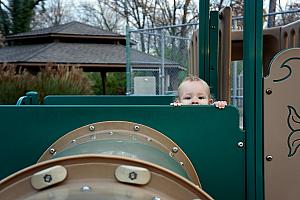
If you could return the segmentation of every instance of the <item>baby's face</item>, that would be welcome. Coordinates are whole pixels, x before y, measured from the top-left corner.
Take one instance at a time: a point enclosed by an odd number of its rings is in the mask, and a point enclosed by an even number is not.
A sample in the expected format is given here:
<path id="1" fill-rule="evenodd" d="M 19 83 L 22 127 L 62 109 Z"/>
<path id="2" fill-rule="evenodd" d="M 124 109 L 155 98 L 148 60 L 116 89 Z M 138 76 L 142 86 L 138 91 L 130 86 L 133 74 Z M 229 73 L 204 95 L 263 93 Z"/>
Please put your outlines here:
<path id="1" fill-rule="evenodd" d="M 202 82 L 198 81 L 187 81 L 183 83 L 182 84 L 181 89 L 179 92 L 179 101 L 184 105 L 206 105 L 210 104 L 212 100 L 210 99 L 209 88 L 206 87 Z"/>

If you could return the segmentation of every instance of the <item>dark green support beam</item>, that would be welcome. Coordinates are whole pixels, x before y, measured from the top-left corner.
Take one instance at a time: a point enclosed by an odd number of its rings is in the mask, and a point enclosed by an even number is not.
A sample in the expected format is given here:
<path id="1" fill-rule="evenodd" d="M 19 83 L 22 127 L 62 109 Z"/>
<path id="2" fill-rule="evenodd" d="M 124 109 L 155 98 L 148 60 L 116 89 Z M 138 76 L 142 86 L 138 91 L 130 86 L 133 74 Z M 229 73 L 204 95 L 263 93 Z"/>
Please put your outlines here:
<path id="1" fill-rule="evenodd" d="M 199 36 L 198 40 L 199 52 L 199 67 L 198 65 L 199 71 L 199 77 L 205 80 L 205 81 L 209 82 L 209 27 L 209 0 L 203 0 L 199 1 Z"/>
<path id="2" fill-rule="evenodd" d="M 246 200 L 258 200 L 263 199 L 263 148 L 262 106 L 263 101 L 262 98 L 262 82 L 263 78 L 262 67 L 262 18 L 263 4 L 262 0 L 252 1 L 254 0 L 245 0 L 244 27 L 244 34 L 243 32 L 244 43 L 243 48 L 244 56 L 244 128 L 246 131 L 246 182 L 247 180 L 246 189 Z"/>
<path id="3" fill-rule="evenodd" d="M 212 94 L 214 98 L 219 99 L 221 98 L 218 96 L 218 59 L 219 41 L 218 37 L 219 31 L 219 12 L 217 11 L 211 11 L 210 13 L 209 26 L 209 79 L 207 80 L 209 85 L 211 89 L 211 94 Z"/>

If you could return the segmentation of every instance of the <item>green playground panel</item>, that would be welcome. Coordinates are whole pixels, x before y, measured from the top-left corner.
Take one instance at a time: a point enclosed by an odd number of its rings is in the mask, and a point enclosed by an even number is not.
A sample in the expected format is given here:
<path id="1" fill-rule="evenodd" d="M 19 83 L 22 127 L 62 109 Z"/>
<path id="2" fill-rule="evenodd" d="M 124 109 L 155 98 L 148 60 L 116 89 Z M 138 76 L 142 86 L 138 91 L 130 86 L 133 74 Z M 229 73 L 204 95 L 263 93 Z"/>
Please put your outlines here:
<path id="1" fill-rule="evenodd" d="M 175 96 L 171 95 L 149 96 L 137 96 L 115 95 L 107 95 L 103 96 L 89 95 L 84 96 L 82 95 L 49 95 L 44 98 L 44 104 L 47 105 L 168 105 L 175 100 Z"/>
<path id="2" fill-rule="evenodd" d="M 217 199 L 245 199 L 245 149 L 237 146 L 239 142 L 245 143 L 245 137 L 243 132 L 239 128 L 239 116 L 236 108 L 229 106 L 224 109 L 218 109 L 212 106 L 190 106 L 174 107 L 165 105 L 161 106 L 156 105 L 148 106 L 113 105 L 96 106 L 80 105 L 82 106 L 68 105 L 27 105 L 25 106 L 0 106 L 1 135 L 0 156 L 1 162 L 0 179 L 31 165 L 35 163 L 42 154 L 52 143 L 65 134 L 70 131 L 85 125 L 97 122 L 106 121 L 128 121 L 146 125 L 159 131 L 169 137 L 181 147 L 191 160 L 200 178 L 203 189 Z"/>

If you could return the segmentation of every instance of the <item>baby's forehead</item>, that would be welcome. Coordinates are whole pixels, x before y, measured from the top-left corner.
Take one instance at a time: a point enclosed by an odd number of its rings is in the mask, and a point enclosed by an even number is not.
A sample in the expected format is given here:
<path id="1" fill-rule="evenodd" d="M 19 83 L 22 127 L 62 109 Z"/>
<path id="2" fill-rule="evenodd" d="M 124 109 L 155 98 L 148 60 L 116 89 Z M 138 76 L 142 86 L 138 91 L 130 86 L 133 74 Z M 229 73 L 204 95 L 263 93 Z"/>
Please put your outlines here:
<path id="1" fill-rule="evenodd" d="M 197 85 L 198 85 L 204 88 L 209 88 L 209 87 L 204 81 L 198 80 L 193 80 L 195 81 L 186 80 L 188 81 L 184 81 L 182 84 L 182 86 Z"/>
<path id="2" fill-rule="evenodd" d="M 179 96 L 180 95 L 184 94 L 182 93 L 187 93 L 191 91 L 193 89 L 198 91 L 195 92 L 199 93 L 203 93 L 208 95 L 210 94 L 210 90 L 208 85 L 203 81 L 199 80 L 195 80 L 193 81 L 188 80 L 183 82 L 182 83 L 178 89 Z M 194 87 L 192 86 L 196 86 L 196 88 Z"/>

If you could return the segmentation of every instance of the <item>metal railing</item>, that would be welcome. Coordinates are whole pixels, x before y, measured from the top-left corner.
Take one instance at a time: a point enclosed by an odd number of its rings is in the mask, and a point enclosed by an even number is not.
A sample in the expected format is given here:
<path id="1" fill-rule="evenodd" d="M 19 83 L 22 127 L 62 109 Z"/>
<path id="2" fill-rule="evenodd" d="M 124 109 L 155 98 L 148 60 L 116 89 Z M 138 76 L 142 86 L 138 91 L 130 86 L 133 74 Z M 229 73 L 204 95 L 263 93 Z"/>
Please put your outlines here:
<path id="1" fill-rule="evenodd" d="M 129 94 L 157 95 L 172 94 L 176 93 L 178 85 L 188 72 L 189 61 L 188 60 L 188 50 L 190 43 L 192 33 L 198 28 L 198 23 L 191 23 L 189 24 L 184 24 L 144 29 L 127 29 L 126 67 L 127 77 L 127 82 L 126 93 Z M 145 85 L 145 91 L 136 90 L 136 86 L 140 85 Z"/>

